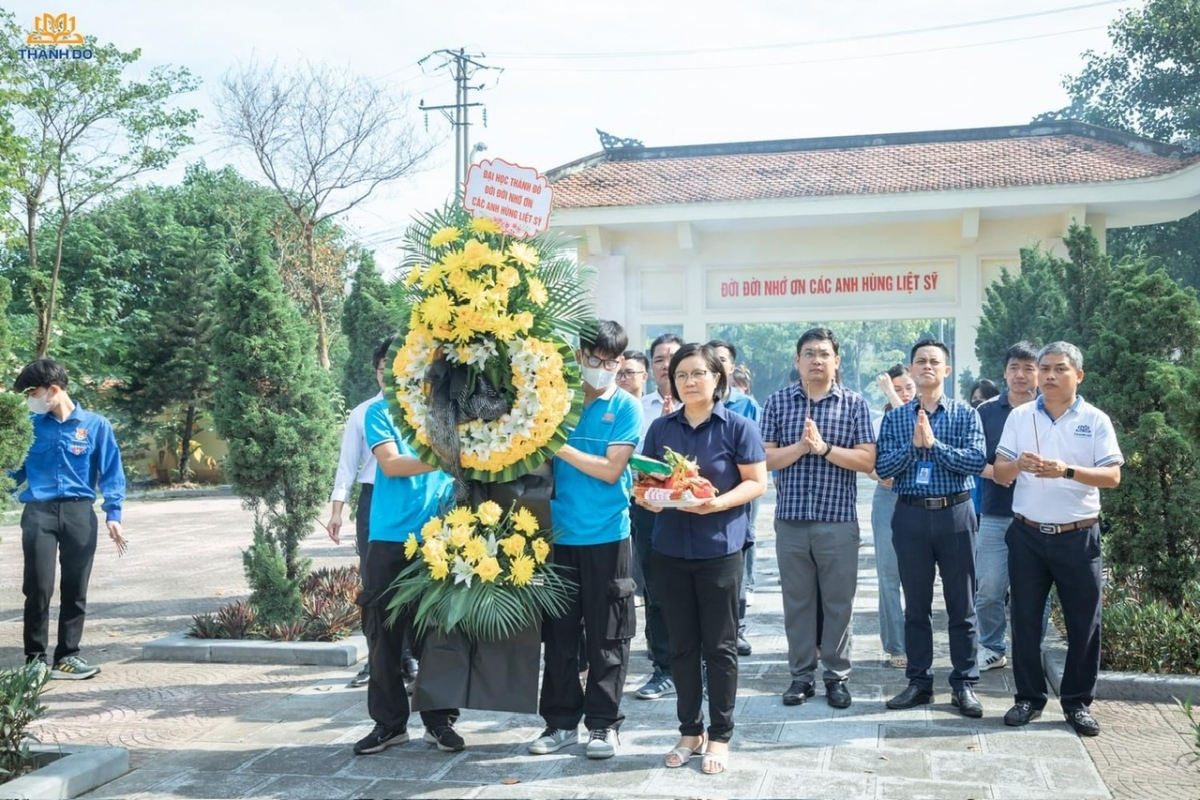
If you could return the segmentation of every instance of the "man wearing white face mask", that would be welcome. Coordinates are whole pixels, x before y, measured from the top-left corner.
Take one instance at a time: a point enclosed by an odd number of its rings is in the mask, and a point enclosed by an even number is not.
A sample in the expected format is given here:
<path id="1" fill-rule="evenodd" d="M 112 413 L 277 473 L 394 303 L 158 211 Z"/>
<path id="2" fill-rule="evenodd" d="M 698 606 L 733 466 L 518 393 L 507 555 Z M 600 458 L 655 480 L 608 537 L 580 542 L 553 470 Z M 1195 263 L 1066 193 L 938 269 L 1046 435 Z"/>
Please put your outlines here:
<path id="1" fill-rule="evenodd" d="M 539 708 L 547 727 L 529 746 L 530 754 L 548 754 L 579 743 L 578 724 L 582 720 L 589 732 L 585 755 L 596 760 L 614 756 L 618 742 L 617 732 L 624 718 L 619 708 L 629 661 L 629 644 L 636 626 L 629 509 L 632 481 L 627 464 L 640 438 L 642 417 L 640 402 L 614 384 L 628 340 L 625 330 L 614 321 L 599 321 L 594 331 L 582 335 L 577 357 L 582 368 L 584 401 L 582 417 L 554 458 L 555 496 L 551 503 L 552 524 L 558 533 L 551 557 L 580 585 L 571 605 L 561 617 L 544 622 L 545 664 Z M 586 689 L 581 686 L 579 656 L 581 629 L 584 633 L 588 673 Z"/>
<path id="2" fill-rule="evenodd" d="M 61 560 L 62 572 L 58 640 L 50 676 L 57 679 L 80 680 L 94 677 L 100 670 L 78 656 L 86 611 L 86 594 L 98 539 L 98 521 L 93 507 L 98 491 L 103 495 L 106 527 L 120 554 L 126 549 L 121 523 L 125 482 L 120 453 L 108 419 L 83 409 L 67 395 L 68 377 L 65 368 L 44 357 L 27 365 L 16 378 L 14 389 L 25 394 L 33 418 L 34 442 L 22 466 L 11 475 L 17 487 L 29 482 L 18 498 L 25 505 L 21 521 L 24 562 L 24 645 L 27 662 L 40 662 L 48 667 L 47 654 L 49 639 L 49 610 L 55 579 L 56 558 Z"/>

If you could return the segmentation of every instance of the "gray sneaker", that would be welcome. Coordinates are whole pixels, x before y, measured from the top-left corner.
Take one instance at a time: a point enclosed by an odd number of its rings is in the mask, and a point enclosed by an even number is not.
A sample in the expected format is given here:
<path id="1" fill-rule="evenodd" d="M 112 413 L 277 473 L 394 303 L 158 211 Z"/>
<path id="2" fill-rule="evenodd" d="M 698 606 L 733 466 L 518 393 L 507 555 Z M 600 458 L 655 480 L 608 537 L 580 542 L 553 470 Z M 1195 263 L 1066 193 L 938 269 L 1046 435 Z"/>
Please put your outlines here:
<path id="1" fill-rule="evenodd" d="M 589 759 L 605 759 L 613 757 L 619 744 L 618 732 L 612 728 L 602 728 L 590 731 L 590 737 L 586 747 L 586 754 Z"/>
<path id="2" fill-rule="evenodd" d="M 54 679 L 81 680 L 91 678 L 100 672 L 99 667 L 89 665 L 85 660 L 78 656 L 68 656 L 56 663 L 50 672 L 50 677 Z"/>
<path id="3" fill-rule="evenodd" d="M 538 738 L 531 742 L 527 749 L 529 753 L 539 755 L 553 753 L 565 747 L 578 744 L 578 730 L 566 730 L 547 727 Z"/>
<path id="4" fill-rule="evenodd" d="M 639 699 L 655 699 L 676 694 L 676 689 L 672 677 L 656 668 L 649 680 L 635 692 L 635 697 Z"/>
<path id="5" fill-rule="evenodd" d="M 980 672 L 1003 668 L 1007 665 L 1008 661 L 1005 655 L 994 651 L 986 647 L 980 647 L 977 652 L 977 664 Z"/>

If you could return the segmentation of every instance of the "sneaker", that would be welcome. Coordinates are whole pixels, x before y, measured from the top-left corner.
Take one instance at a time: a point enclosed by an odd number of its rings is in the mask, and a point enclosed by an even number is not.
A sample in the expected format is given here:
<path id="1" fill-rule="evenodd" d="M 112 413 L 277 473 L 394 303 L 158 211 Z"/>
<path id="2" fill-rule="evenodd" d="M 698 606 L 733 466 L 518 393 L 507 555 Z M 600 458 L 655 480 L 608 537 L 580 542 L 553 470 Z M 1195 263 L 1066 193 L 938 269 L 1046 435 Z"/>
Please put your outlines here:
<path id="1" fill-rule="evenodd" d="M 437 749 L 443 752 L 457 752 L 465 749 L 465 741 L 450 724 L 442 724 L 426 730 L 423 737 L 424 742 L 436 745 Z"/>
<path id="2" fill-rule="evenodd" d="M 980 672 L 996 669 L 1004 668 L 1008 663 L 1006 655 L 994 651 L 986 647 L 980 647 L 977 653 L 977 664 Z"/>
<path id="3" fill-rule="evenodd" d="M 605 759 L 613 757 L 616 753 L 616 749 L 619 744 L 619 739 L 616 729 L 609 728 L 590 730 L 590 737 L 586 749 L 586 754 L 589 759 Z"/>
<path id="4" fill-rule="evenodd" d="M 542 733 L 540 737 L 531 742 L 527 749 L 529 753 L 538 755 L 556 752 L 565 747 L 578 744 L 578 730 L 566 730 L 547 727 Z"/>
<path id="5" fill-rule="evenodd" d="M 390 746 L 409 742 L 409 736 L 406 729 L 390 730 L 382 725 L 377 724 L 369 734 L 355 743 L 353 750 L 357 755 L 378 753 Z"/>
<path id="6" fill-rule="evenodd" d="M 676 688 L 671 676 L 656 668 L 648 681 L 635 692 L 635 697 L 639 699 L 655 699 L 676 694 Z"/>
<path id="7" fill-rule="evenodd" d="M 370 666 L 369 663 L 364 665 L 362 669 L 352 678 L 348 685 L 353 688 L 365 686 L 370 681 Z"/>
<path id="8" fill-rule="evenodd" d="M 746 595 L 745 604 L 748 607 L 754 606 L 755 594 L 753 590 L 747 590 Z"/>
<path id="9" fill-rule="evenodd" d="M 90 678 L 99 673 L 101 669 L 90 665 L 79 656 L 68 656 L 55 664 L 51 671 L 51 678 L 66 680 L 82 680 Z"/>

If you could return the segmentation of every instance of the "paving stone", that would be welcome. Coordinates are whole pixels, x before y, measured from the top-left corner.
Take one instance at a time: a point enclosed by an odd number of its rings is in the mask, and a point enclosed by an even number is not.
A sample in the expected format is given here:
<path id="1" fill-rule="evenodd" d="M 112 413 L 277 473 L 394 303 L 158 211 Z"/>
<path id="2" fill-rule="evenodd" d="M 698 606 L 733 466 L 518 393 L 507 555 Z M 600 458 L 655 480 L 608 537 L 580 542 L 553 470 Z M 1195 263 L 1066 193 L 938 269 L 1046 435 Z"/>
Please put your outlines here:
<path id="1" fill-rule="evenodd" d="M 282 775 L 315 776 L 336 774 L 349 765 L 350 761 L 357 758 L 350 747 L 330 745 L 318 746 L 310 745 L 276 747 L 246 765 L 245 769 L 250 772 Z"/>
<path id="2" fill-rule="evenodd" d="M 973 733 L 944 728 L 938 728 L 914 725 L 904 726 L 894 726 L 886 725 L 880 728 L 884 746 L 891 748 L 950 751 L 957 753 L 968 753 L 980 749 L 980 743 L 977 736 Z"/>
<path id="3" fill-rule="evenodd" d="M 377 754 L 354 756 L 339 773 L 339 777 L 379 779 L 389 778 L 399 780 L 432 781 L 444 775 L 453 764 L 465 757 L 465 752 L 454 754 L 443 753 L 422 742 L 418 741 L 391 747 Z"/>
<path id="4" fill-rule="evenodd" d="M 952 783 L 941 781 L 912 780 L 900 778 L 882 778 L 878 778 L 878 796 L 890 800 L 991 800 L 994 796 L 989 786 L 983 783 Z"/>
<path id="5" fill-rule="evenodd" d="M 857 720 L 837 720 L 836 722 L 816 721 L 800 721 L 783 723 L 779 736 L 779 743 L 813 747 L 846 745 L 870 747 L 878 746 L 880 739 L 880 726 L 876 723 Z"/>
<path id="6" fill-rule="evenodd" d="M 729 765 L 724 773 L 717 775 L 706 775 L 701 770 L 701 759 L 695 758 L 682 768 L 659 770 L 645 788 L 645 793 L 665 795 L 672 797 L 751 797 L 760 796 L 759 791 L 764 778 L 763 765 L 756 763 L 747 764 L 745 759 L 739 758 L 737 753 L 731 752 Z"/>
<path id="7" fill-rule="evenodd" d="M 177 777 L 179 773 L 179 769 L 155 768 L 144 768 L 135 770 L 115 780 L 105 784 L 82 796 L 88 798 L 129 797 L 139 793 L 151 790 L 160 784 Z"/>
<path id="8" fill-rule="evenodd" d="M 876 797 L 877 778 L 869 775 L 855 776 L 824 772 L 793 771 L 781 769 L 768 769 L 765 776 L 758 796 L 764 798 L 836 798 L 840 800 L 857 800 Z"/>
<path id="9" fill-rule="evenodd" d="M 549 767 L 541 776 L 541 782 L 562 785 L 572 788 L 587 788 L 598 791 L 612 791 L 614 795 L 625 796 L 640 794 L 658 773 L 666 771 L 661 755 L 639 754 L 621 754 L 611 759 L 592 760 L 585 757 L 582 752 L 558 753 L 539 757 L 547 761 Z"/>
<path id="10" fill-rule="evenodd" d="M 894 749 L 889 749 L 870 747 L 832 747 L 829 767 L 833 772 L 871 774 L 887 777 L 899 777 L 917 779 L 932 779 L 928 753 Z"/>
<path id="11" fill-rule="evenodd" d="M 153 769 L 164 769 L 230 772 L 238 769 L 269 751 L 267 747 L 248 745 L 233 745 L 226 743 L 201 743 L 197 742 L 186 748 L 167 752 L 160 755 L 150 764 Z"/>
<path id="12" fill-rule="evenodd" d="M 977 752 L 965 753 L 952 753 L 937 751 L 929 753 L 933 778 L 940 781 L 967 783 L 977 781 L 993 785 L 1006 785 L 1037 790 L 1049 788 L 1046 778 L 1038 768 L 1037 760 L 1018 756 L 987 756 Z"/>
<path id="13" fill-rule="evenodd" d="M 524 755 L 515 755 L 507 753 L 475 752 L 468 750 L 466 756 L 455 761 L 448 777 L 455 781 L 476 784 L 484 784 L 498 782 L 505 779 L 515 779 L 527 784 L 547 774 L 553 768 L 546 760 L 546 756 Z"/>
<path id="14" fill-rule="evenodd" d="M 373 781 L 291 775 L 283 775 L 274 777 L 256 789 L 252 798 L 286 798 L 290 800 L 305 798 L 361 797 L 376 797 L 383 796 L 368 793 Z"/>
<path id="15" fill-rule="evenodd" d="M 465 784 L 387 779 L 381 779 L 370 783 L 359 795 L 338 794 L 343 797 L 394 798 L 472 798 L 476 796 L 481 787 Z"/>
<path id="16" fill-rule="evenodd" d="M 1086 763 L 1086 752 L 1078 736 L 1072 732 L 1062 731 L 1061 733 L 1045 730 L 1034 730 L 1035 722 L 1027 729 L 1005 727 L 997 730 L 979 731 L 985 753 L 994 754 L 1063 759 L 1071 758 Z"/>
<path id="17" fill-rule="evenodd" d="M 255 796 L 259 788 L 272 779 L 265 775 L 249 773 L 230 773 L 191 771 L 186 771 L 153 787 L 146 795 L 149 798 L 209 798 L 213 800 L 222 800 Z"/>
<path id="18" fill-rule="evenodd" d="M 1051 788 L 1059 792 L 1069 792 L 1089 794 L 1093 796 L 1104 796 L 1106 789 L 1093 765 L 1077 757 L 1073 758 L 1039 758 L 1038 762 Z M 1196 776 L 1195 788 L 1198 796 L 1200 796 L 1200 771 Z"/>

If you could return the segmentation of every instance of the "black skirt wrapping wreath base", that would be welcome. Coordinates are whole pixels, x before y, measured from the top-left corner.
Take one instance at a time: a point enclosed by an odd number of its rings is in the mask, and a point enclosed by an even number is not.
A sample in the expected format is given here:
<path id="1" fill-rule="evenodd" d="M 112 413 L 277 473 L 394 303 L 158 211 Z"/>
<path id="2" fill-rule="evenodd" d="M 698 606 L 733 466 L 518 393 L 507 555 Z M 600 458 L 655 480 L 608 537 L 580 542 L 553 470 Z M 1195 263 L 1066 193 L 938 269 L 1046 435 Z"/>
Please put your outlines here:
<path id="1" fill-rule="evenodd" d="M 456 708 L 524 713 L 538 713 L 538 684 L 541 659 L 541 625 L 531 625 L 510 638 L 498 641 L 479 641 L 457 630 L 447 634 L 438 630 L 428 630 L 424 640 L 420 669 L 412 693 L 412 708 L 417 711 Z M 537 517 L 541 528 L 550 526 L 550 503 L 553 493 L 553 479 L 548 470 L 540 470 L 509 482 L 497 483 L 469 482 L 472 509 L 490 499 L 507 511 L 515 503 L 517 508 L 524 507 Z"/>

